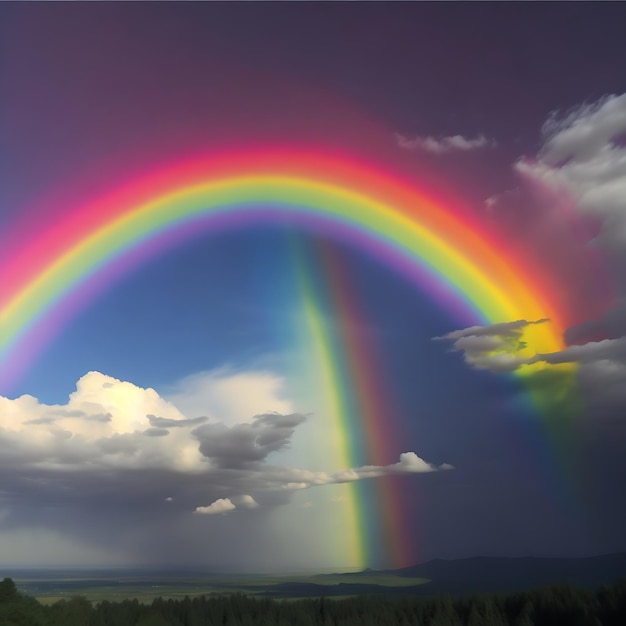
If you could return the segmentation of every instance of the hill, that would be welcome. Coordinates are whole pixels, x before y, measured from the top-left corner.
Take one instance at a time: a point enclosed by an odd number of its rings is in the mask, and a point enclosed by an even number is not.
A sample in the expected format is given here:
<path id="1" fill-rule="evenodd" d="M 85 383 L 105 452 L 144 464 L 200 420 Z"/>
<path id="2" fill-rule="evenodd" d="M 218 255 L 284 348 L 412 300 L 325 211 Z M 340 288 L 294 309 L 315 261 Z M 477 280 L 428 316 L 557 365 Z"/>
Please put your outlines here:
<path id="1" fill-rule="evenodd" d="M 522 558 L 478 557 L 455 560 L 436 559 L 425 563 L 388 572 L 400 577 L 423 578 L 430 580 L 415 590 L 419 593 L 471 593 L 521 590 L 553 584 L 568 584 L 579 588 L 594 589 L 604 584 L 609 584 L 626 577 L 626 553 L 619 553 L 583 558 L 540 558 L 528 557 Z"/>

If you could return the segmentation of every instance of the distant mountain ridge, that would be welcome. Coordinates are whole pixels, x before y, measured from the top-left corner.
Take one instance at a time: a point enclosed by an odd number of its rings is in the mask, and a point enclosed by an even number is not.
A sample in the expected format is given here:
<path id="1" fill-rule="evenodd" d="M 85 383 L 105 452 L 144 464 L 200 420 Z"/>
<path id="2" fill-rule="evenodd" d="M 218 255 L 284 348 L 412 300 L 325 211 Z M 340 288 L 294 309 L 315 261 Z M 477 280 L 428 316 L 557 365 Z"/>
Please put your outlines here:
<path id="1" fill-rule="evenodd" d="M 445 594 L 458 595 L 526 591 L 551 585 L 569 585 L 576 588 L 594 590 L 606 584 L 611 584 L 626 578 L 626 552 L 584 558 L 494 557 L 476 557 L 453 560 L 436 559 L 421 564 L 394 570 L 375 570 L 367 569 L 360 572 L 341 574 L 323 574 L 313 577 L 315 582 L 292 582 L 275 584 L 263 594 L 272 597 L 305 597 L 380 594 L 388 596 L 410 595 L 431 596 Z M 409 584 L 397 584 L 405 578 Z M 333 581 L 338 577 L 342 579 L 339 583 Z"/>
<path id="2" fill-rule="evenodd" d="M 404 577 L 425 578 L 431 580 L 414 591 L 418 593 L 466 593 L 512 591 L 554 584 L 567 584 L 580 588 L 594 589 L 604 584 L 608 584 L 626 577 L 626 553 L 618 553 L 582 558 L 550 558 L 528 557 L 513 558 L 501 557 L 477 557 L 453 560 L 436 559 L 421 564 L 395 570 L 387 570 L 386 573 Z"/>

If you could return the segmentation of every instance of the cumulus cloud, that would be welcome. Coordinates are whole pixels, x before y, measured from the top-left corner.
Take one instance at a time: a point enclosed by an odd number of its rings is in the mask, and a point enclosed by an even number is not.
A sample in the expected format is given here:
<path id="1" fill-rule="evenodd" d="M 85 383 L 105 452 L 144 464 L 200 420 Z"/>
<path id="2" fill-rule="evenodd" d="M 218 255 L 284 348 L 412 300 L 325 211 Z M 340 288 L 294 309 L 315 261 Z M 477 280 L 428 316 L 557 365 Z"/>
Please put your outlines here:
<path id="1" fill-rule="evenodd" d="M 473 138 L 468 138 L 461 135 L 448 136 L 438 139 L 431 136 L 422 137 L 416 136 L 412 138 L 396 133 L 395 136 L 397 145 L 401 148 L 407 150 L 419 150 L 432 153 L 438 155 L 454 152 L 465 152 L 490 147 L 496 147 L 496 142 L 481 134 Z"/>
<path id="2" fill-rule="evenodd" d="M 453 469 L 451 465 L 447 464 L 443 464 L 438 466 L 425 461 L 413 452 L 406 452 L 401 454 L 398 462 L 387 466 L 378 466 L 370 465 L 332 474 L 334 483 L 349 482 L 365 478 L 371 478 L 391 474 L 422 473 Z"/>
<path id="3" fill-rule="evenodd" d="M 222 498 L 215 501 L 207 506 L 202 506 L 196 507 L 195 512 L 201 514 L 206 515 L 225 514 L 231 511 L 236 509 L 236 507 L 229 498 Z"/>
<path id="4" fill-rule="evenodd" d="M 595 103 L 577 107 L 564 116 L 553 114 L 544 127 L 545 141 L 543 148 L 536 159 L 520 159 L 515 166 L 516 170 L 527 178 L 556 192 L 566 194 L 572 201 L 575 209 L 580 215 L 596 218 L 600 226 L 600 233 L 595 239 L 594 244 L 611 253 L 619 256 L 622 263 L 626 260 L 626 213 L 625 209 L 626 187 L 626 146 L 622 140 L 626 131 L 626 94 L 609 96 Z"/>
<path id="5" fill-rule="evenodd" d="M 165 503 L 169 512 L 208 514 L 242 511 L 288 503 L 296 490 L 374 478 L 388 474 L 431 472 L 450 468 L 427 463 L 413 452 L 402 453 L 399 462 L 386 466 L 366 466 L 329 473 L 270 463 L 280 451 L 290 446 L 294 432 L 308 417 L 302 414 L 273 412 L 254 415 L 244 423 L 228 424 L 217 421 L 213 415 L 195 417 L 187 415 L 153 389 L 145 389 L 97 372 L 89 372 L 78 381 L 76 388 L 65 405 L 45 405 L 29 394 L 13 399 L 0 397 L 0 494 L 10 510 L 2 521 L 25 526 L 24 510 L 41 510 L 48 499 L 56 512 L 68 507 L 81 508 L 80 519 L 105 507 L 108 520 L 130 514 L 165 513 L 158 507 Z M 275 378 L 269 376 L 265 378 L 273 386 Z"/>
<path id="6" fill-rule="evenodd" d="M 245 494 L 240 496 L 238 500 L 238 504 L 240 508 L 246 508 L 251 509 L 258 508 L 259 505 L 253 497 L 249 495 Z"/>
<path id="7" fill-rule="evenodd" d="M 579 162 L 590 162 L 603 152 L 614 149 L 620 150 L 624 147 L 618 145 L 620 135 L 626 131 L 626 93 L 619 96 L 613 95 L 607 96 L 594 103 L 586 103 L 575 107 L 564 115 L 554 112 L 544 125 L 543 132 L 547 140 L 541 153 L 541 159 L 547 163 L 558 164 L 568 159 L 575 159 Z"/>
<path id="8" fill-rule="evenodd" d="M 164 468 L 181 471 L 201 471 L 205 462 L 196 442 L 187 429 L 177 428 L 170 430 L 152 426 L 151 417 L 157 414 L 172 422 L 188 419 L 171 403 L 164 399 L 153 389 L 144 389 L 97 372 L 90 372 L 79 380 L 66 405 L 58 406 L 45 405 L 32 396 L 25 395 L 13 400 L 0 396 L 0 443 L 4 449 L 12 450 L 11 454 L 0 453 L 0 466 L 5 465 L 10 457 L 13 466 L 54 470 L 81 468 L 92 470 Z"/>

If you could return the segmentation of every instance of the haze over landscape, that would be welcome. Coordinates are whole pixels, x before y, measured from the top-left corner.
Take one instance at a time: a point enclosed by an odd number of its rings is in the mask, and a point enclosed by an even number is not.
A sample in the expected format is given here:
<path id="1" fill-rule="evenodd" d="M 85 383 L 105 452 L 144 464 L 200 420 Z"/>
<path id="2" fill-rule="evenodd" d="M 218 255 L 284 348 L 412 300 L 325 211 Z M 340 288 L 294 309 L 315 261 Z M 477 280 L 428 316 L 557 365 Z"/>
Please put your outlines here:
<path id="1" fill-rule="evenodd" d="M 626 210 L 626 43 L 622 31 L 626 12 L 622 3 L 2 3 L 0 11 L 0 548 L 2 571 L 12 568 L 198 568 L 218 572 L 329 572 L 403 568 L 434 559 L 481 557 L 581 557 L 626 552 Z"/>

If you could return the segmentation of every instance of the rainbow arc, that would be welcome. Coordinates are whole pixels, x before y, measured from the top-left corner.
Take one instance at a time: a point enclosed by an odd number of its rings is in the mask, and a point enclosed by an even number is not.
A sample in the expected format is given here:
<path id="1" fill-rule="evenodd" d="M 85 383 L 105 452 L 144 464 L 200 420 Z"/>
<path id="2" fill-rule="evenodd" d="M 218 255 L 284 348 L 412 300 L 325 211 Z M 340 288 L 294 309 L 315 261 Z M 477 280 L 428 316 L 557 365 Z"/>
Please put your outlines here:
<path id="1" fill-rule="evenodd" d="M 83 304 L 136 265 L 202 232 L 208 235 L 235 228 L 248 228 L 258 223 L 283 223 L 309 231 L 317 232 L 357 247 L 403 275 L 418 288 L 435 299 L 458 326 L 550 318 L 551 322 L 526 327 L 520 357 L 563 349 L 564 307 L 547 275 L 537 270 L 534 259 L 515 255 L 507 241 L 455 205 L 391 177 L 383 171 L 340 156 L 282 151 L 233 153 L 206 159 L 197 159 L 141 178 L 122 188 L 75 209 L 49 207 L 54 219 L 18 224 L 4 232 L 0 263 L 0 390 L 3 394 Z M 320 358 L 328 362 L 326 386 L 332 386 L 336 371 L 319 318 L 310 298 L 305 305 L 311 330 L 320 340 Z M 341 396 L 334 399 L 338 431 L 348 431 Z M 349 445 L 341 446 L 345 468 L 354 465 Z M 534 402 L 540 409 L 548 403 L 541 390 L 532 392 Z M 371 414 L 366 429 L 372 433 L 382 427 Z M 522 377 L 544 366 L 536 364 L 519 371 Z M 350 354 L 359 352 L 359 345 L 346 346 Z M 353 546 L 352 555 L 362 554 L 363 547 Z M 335 299 L 349 313 L 350 303 Z"/>

